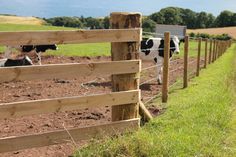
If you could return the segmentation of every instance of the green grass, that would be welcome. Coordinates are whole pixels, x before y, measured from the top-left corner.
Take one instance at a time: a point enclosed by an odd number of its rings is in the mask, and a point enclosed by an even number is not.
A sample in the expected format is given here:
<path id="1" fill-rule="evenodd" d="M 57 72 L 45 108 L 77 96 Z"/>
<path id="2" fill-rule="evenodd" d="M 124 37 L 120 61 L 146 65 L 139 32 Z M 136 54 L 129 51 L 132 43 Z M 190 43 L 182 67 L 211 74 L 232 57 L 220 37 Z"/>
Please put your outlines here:
<path id="1" fill-rule="evenodd" d="M 110 54 L 110 50 L 111 48 L 109 43 L 97 43 L 93 44 L 73 44 L 63 45 L 59 45 L 59 50 L 55 51 L 50 51 L 46 54 L 52 55 L 56 55 L 75 56 L 109 56 Z M 75 28 L 61 27 L 37 25 L 31 25 L 13 24 L 0 24 L 0 31 L 27 31 L 46 30 L 72 30 Z M 198 46 L 197 42 L 191 41 L 190 42 L 189 57 L 193 57 L 197 56 L 197 46 Z M 184 45 L 185 44 L 181 43 L 181 49 L 180 47 L 181 52 L 179 55 L 175 55 L 176 59 L 177 58 L 183 57 L 184 53 Z M 200 55 L 204 55 L 204 44 L 202 44 L 202 54 Z M 4 48 L 0 47 L 0 52 L 4 52 Z"/>
<path id="2" fill-rule="evenodd" d="M 44 30 L 71 30 L 74 28 L 62 27 L 49 26 L 43 25 L 31 25 L 15 24 L 0 24 L 0 31 L 29 31 Z"/>
<path id="3" fill-rule="evenodd" d="M 109 139 L 102 143 L 97 142 L 93 142 L 86 147 L 76 152 L 74 156 L 103 156 L 107 157 L 118 156 L 157 157 L 155 156 L 178 157 L 178 156 L 185 157 L 193 156 L 200 157 L 224 157 L 222 156 L 233 157 L 236 153 L 236 133 L 235 129 L 236 123 L 236 106 L 234 98 L 236 97 L 235 90 L 236 87 L 235 66 L 233 66 L 233 60 L 235 60 L 236 45 L 233 45 L 222 57 L 213 64 L 209 65 L 208 68 L 200 72 L 200 77 L 193 79 L 187 89 L 175 91 L 169 97 L 168 104 L 160 104 L 168 108 L 165 113 L 157 117 L 138 131 L 138 132 L 117 138 Z M 160 100 L 156 100 L 157 104 Z"/>
<path id="4" fill-rule="evenodd" d="M 73 44 L 63 45 L 59 45 L 59 49 L 56 51 L 48 51 L 47 55 L 56 55 L 75 56 L 109 56 L 110 54 L 110 44 L 108 43 L 96 43 L 92 44 Z M 0 31 L 28 31 L 33 30 L 31 31 L 42 30 L 73 30 L 74 28 L 61 27 L 49 26 L 30 25 L 12 24 L 0 24 Z M 0 52 L 4 52 L 5 48 L 4 47 L 0 47 Z"/>

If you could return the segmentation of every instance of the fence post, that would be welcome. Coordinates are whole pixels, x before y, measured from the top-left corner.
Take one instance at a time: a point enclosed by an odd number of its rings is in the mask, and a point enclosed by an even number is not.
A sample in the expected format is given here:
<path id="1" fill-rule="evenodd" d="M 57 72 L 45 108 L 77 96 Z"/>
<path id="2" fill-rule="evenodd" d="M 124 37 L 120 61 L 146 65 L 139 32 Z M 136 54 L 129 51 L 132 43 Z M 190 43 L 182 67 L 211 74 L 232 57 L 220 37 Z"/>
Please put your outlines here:
<path id="1" fill-rule="evenodd" d="M 196 76 L 199 76 L 200 70 L 200 64 L 201 50 L 201 43 L 202 39 L 201 36 L 198 40 L 198 52 L 197 61 L 197 65 Z"/>
<path id="2" fill-rule="evenodd" d="M 184 51 L 184 68 L 183 83 L 183 88 L 187 88 L 188 86 L 188 55 L 189 51 L 188 53 L 189 49 L 189 36 L 185 36 Z"/>
<path id="3" fill-rule="evenodd" d="M 216 40 L 216 44 L 215 55 L 215 60 L 217 60 L 218 53 L 219 47 L 218 48 L 219 42 L 220 41 Z"/>
<path id="4" fill-rule="evenodd" d="M 208 64 L 210 64 L 212 61 L 212 47 L 213 41 L 214 40 L 210 39 L 210 43 L 209 56 Z"/>
<path id="5" fill-rule="evenodd" d="M 112 59 L 113 61 L 122 60 L 128 60 L 137 59 L 139 58 L 138 53 L 137 53 L 139 49 L 140 41 L 135 42 L 127 42 L 111 43 L 111 53 Z M 112 29 L 121 29 L 136 28 L 140 28 L 141 26 L 141 14 L 139 13 L 129 13 L 115 12 L 110 14 L 110 22 Z M 113 92 L 117 91 L 121 91 L 139 89 L 139 78 L 138 80 L 136 74 L 127 74 L 125 75 L 113 75 L 112 78 L 112 90 Z M 135 118 L 139 117 L 138 116 L 138 111 L 139 107 L 138 104 L 124 104 L 126 105 L 113 106 L 111 111 L 112 121 L 117 121 Z M 140 39 L 141 41 L 141 32 L 140 34 Z"/>
<path id="6" fill-rule="evenodd" d="M 162 94 L 162 102 L 165 103 L 166 103 L 168 98 L 168 94 L 169 78 L 169 62 L 170 46 L 170 32 L 165 32 L 164 35 L 164 54 L 163 71 L 163 77 Z"/>
<path id="7" fill-rule="evenodd" d="M 204 64 L 204 68 L 208 67 L 207 66 L 207 61 L 208 47 L 208 39 L 206 39 L 205 42 L 205 55 Z"/>
<path id="8" fill-rule="evenodd" d="M 213 49 L 212 62 L 216 61 L 215 60 L 216 48 L 216 40 L 214 38 L 213 45 Z"/>

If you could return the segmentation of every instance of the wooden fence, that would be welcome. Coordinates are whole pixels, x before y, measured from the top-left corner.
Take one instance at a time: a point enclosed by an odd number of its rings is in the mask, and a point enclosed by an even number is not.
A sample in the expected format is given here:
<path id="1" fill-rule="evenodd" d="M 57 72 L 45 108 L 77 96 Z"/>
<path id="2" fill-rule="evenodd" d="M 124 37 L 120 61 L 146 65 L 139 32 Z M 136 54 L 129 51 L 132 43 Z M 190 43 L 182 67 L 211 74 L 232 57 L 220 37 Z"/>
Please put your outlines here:
<path id="1" fill-rule="evenodd" d="M 140 28 L 141 24 L 141 15 L 138 13 L 111 13 L 111 22 L 115 28 L 107 30 L 87 30 L 65 31 L 8 32 L 0 32 L 0 45 L 21 45 L 60 44 L 64 44 L 108 42 L 112 43 L 112 56 L 113 61 L 96 63 L 82 64 L 77 63 L 45 65 L 40 66 L 8 67 L 0 68 L 0 82 L 18 81 L 57 78 L 79 77 L 100 74 L 112 75 L 112 80 L 113 92 L 106 94 L 102 94 L 85 96 L 63 97 L 58 98 L 29 101 L 25 101 L 0 104 L 0 119 L 32 115 L 35 114 L 49 113 L 63 111 L 68 111 L 90 107 L 112 106 L 112 122 L 108 124 L 80 128 L 76 128 L 23 136 L 0 138 L 0 152 L 16 151 L 17 150 L 63 143 L 71 141 L 71 135 L 75 141 L 90 139 L 94 137 L 99 137 L 112 135 L 135 130 L 139 128 L 139 122 L 138 113 L 140 98 L 139 83 L 139 79 L 141 68 L 141 63 L 137 54 L 142 32 Z M 103 105 L 98 106 L 98 103 Z"/>
<path id="2" fill-rule="evenodd" d="M 201 66 L 200 68 L 202 46 L 202 42 L 205 42 L 204 59 L 204 64 L 203 68 L 207 68 L 207 65 L 212 63 L 226 52 L 227 48 L 231 47 L 232 41 L 233 40 L 223 41 L 212 39 L 206 39 L 198 38 L 196 39 L 195 39 L 198 43 L 196 62 L 197 62 L 196 67 L 196 76 L 200 75 Z M 168 81 L 169 73 L 169 64 L 168 59 L 169 61 L 169 55 L 164 55 L 163 74 L 162 96 L 162 103 L 166 103 L 168 99 L 168 91 L 169 85 Z M 184 50 L 184 56 L 183 61 L 184 59 L 183 72 L 183 88 L 187 88 L 189 79 L 188 73 L 189 53 L 189 37 L 185 35 Z M 169 33 L 165 33 L 165 40 L 170 40 L 170 35 Z M 169 54 L 168 52 L 169 48 L 170 48 L 168 44 L 166 44 L 167 48 L 165 48 L 165 53 L 163 54 Z"/>
<path id="3" fill-rule="evenodd" d="M 69 44 L 88 43 L 111 42 L 111 51 L 112 61 L 95 63 L 83 64 L 75 63 L 46 65 L 38 66 L 12 67 L 0 68 L 0 82 L 18 81 L 57 78 L 79 77 L 100 74 L 112 75 L 112 92 L 108 94 L 103 94 L 84 96 L 79 96 L 17 102 L 0 104 L 0 119 L 32 115 L 35 114 L 49 113 L 63 111 L 68 111 L 90 107 L 103 107 L 96 102 L 105 106 L 112 106 L 112 122 L 108 124 L 50 132 L 38 134 L 13 137 L 0 138 L 0 152 L 4 152 L 63 143 L 70 141 L 71 135 L 75 141 L 90 139 L 94 137 L 98 137 L 117 134 L 138 129 L 140 121 L 138 117 L 139 109 L 150 119 L 146 110 L 140 99 L 139 80 L 141 68 L 141 64 L 138 53 L 141 39 L 142 39 L 141 22 L 141 15 L 138 13 L 112 13 L 110 21 L 113 29 L 105 30 L 87 30 L 65 31 L 7 32 L 0 32 L 0 45 L 29 45 L 52 44 Z M 204 67 L 213 62 L 222 55 L 233 41 L 225 41 L 207 40 L 198 38 L 198 51 L 196 71 L 198 77 L 200 73 L 201 44 L 205 41 L 205 46 Z M 165 40 L 163 74 L 162 101 L 166 103 L 168 99 L 169 77 L 169 65 L 170 33 L 165 32 Z M 183 87 L 188 88 L 188 71 L 189 37 L 186 35 L 184 50 L 184 64 Z"/>

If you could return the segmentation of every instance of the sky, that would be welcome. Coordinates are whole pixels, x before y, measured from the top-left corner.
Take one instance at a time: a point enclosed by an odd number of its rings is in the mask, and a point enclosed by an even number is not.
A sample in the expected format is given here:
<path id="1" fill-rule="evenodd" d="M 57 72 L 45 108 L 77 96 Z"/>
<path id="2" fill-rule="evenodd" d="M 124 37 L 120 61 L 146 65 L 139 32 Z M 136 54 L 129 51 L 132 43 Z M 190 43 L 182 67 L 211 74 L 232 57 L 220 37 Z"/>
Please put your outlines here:
<path id="1" fill-rule="evenodd" d="M 133 12 L 140 12 L 144 15 L 150 15 L 151 13 L 158 12 L 160 9 L 171 6 L 186 8 L 190 9 L 197 12 L 204 11 L 212 14 L 216 16 L 220 14 L 221 11 L 225 10 L 229 10 L 236 13 L 236 0 L 0 0 L 0 14 L 13 14 L 23 16 L 49 17 L 62 16 L 79 16 L 83 15 L 85 17 L 91 16 L 94 17 L 101 17 L 108 16 L 112 12 L 120 11 Z"/>

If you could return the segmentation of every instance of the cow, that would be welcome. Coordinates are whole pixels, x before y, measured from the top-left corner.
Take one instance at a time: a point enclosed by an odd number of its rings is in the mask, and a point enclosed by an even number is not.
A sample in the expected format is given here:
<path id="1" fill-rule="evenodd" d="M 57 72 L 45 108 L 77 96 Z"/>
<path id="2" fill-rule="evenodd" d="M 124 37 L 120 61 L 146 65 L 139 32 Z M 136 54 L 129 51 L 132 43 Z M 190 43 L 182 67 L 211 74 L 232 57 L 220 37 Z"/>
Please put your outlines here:
<path id="1" fill-rule="evenodd" d="M 14 48 L 18 51 L 26 55 L 27 53 L 31 52 L 35 52 L 37 56 L 38 62 L 41 66 L 41 53 L 45 52 L 50 49 L 52 50 L 56 50 L 58 49 L 56 44 L 51 44 L 53 45 L 28 45 L 12 46 L 7 46 L 7 50 L 5 52 L 5 58 L 9 58 L 9 56 L 13 48 Z"/>
<path id="2" fill-rule="evenodd" d="M 5 67 L 18 66 L 22 66 L 33 65 L 32 61 L 31 60 L 28 56 L 24 56 L 24 58 L 20 59 L 7 59 L 9 58 L 1 59 L 0 62 L 0 67 Z"/>
<path id="3" fill-rule="evenodd" d="M 141 50 L 139 53 L 140 58 L 141 60 L 154 61 L 157 66 L 157 75 L 157 80 L 158 84 L 162 84 L 162 77 L 161 79 L 163 61 L 164 57 L 164 39 L 160 38 L 149 38 L 146 40 L 142 40 L 141 43 Z M 169 53 L 170 60 L 174 53 L 179 54 L 180 50 L 180 42 L 177 36 L 173 36 L 170 41 L 170 55 Z M 160 66 L 157 65 L 162 65 Z"/>

